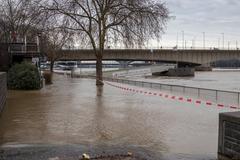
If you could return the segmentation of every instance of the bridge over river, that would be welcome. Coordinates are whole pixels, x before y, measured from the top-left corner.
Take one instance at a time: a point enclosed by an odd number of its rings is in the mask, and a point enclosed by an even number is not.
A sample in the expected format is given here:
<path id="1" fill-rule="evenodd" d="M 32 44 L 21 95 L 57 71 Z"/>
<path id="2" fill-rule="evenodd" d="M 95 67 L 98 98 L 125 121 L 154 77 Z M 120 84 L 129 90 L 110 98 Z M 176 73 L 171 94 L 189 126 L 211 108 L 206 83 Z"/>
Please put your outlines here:
<path id="1" fill-rule="evenodd" d="M 106 49 L 103 56 L 103 60 L 129 61 L 152 61 L 175 62 L 180 62 L 185 63 L 196 64 L 200 65 L 207 64 L 221 60 L 239 59 L 240 57 L 240 50 L 223 50 L 213 49 L 209 50 L 199 49 L 184 49 L 180 50 L 170 49 Z M 93 50 L 91 49 L 67 49 L 59 51 L 62 55 L 60 59 L 63 60 L 95 60 L 96 58 Z"/>

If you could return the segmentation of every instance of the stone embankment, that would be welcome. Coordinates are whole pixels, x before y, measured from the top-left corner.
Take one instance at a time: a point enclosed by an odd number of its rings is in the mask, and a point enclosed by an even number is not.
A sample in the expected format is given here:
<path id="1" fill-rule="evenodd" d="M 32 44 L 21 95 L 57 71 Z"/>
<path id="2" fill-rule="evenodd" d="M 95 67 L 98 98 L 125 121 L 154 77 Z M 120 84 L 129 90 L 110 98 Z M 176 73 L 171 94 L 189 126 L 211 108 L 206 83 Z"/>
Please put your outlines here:
<path id="1" fill-rule="evenodd" d="M 6 73 L 0 72 L 0 113 L 1 113 L 6 103 L 7 89 L 7 82 L 6 82 L 7 80 Z"/>

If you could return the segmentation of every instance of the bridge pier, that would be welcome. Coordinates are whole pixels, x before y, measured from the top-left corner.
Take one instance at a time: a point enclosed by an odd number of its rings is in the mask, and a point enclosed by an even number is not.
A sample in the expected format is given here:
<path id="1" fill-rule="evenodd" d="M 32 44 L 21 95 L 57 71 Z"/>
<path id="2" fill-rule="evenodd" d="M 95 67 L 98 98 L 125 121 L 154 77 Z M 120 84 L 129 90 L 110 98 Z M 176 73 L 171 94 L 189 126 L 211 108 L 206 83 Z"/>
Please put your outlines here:
<path id="1" fill-rule="evenodd" d="M 204 64 L 200 66 L 196 66 L 195 68 L 195 71 L 212 71 L 212 65 L 211 67 L 210 63 L 206 63 L 208 64 Z"/>
<path id="2" fill-rule="evenodd" d="M 119 64 L 121 69 L 122 68 L 128 68 L 129 63 L 131 63 L 131 61 L 117 61 Z"/>

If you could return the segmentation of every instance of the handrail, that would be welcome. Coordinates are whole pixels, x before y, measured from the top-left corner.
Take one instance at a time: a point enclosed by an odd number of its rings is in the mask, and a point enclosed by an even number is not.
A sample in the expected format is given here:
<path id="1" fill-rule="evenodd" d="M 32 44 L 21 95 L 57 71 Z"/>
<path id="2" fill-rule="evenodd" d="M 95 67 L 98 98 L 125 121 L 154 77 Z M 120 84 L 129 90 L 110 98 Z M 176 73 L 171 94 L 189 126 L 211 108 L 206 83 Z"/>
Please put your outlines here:
<path id="1" fill-rule="evenodd" d="M 131 82 L 144 83 L 148 84 L 163 85 L 169 86 L 172 87 L 170 86 L 175 87 L 183 87 L 193 89 L 199 89 L 203 90 L 216 91 L 220 92 L 235 93 L 240 94 L 240 92 L 227 90 L 225 90 L 211 89 L 199 87 L 187 86 L 183 85 L 167 84 L 163 83 L 149 82 L 139 81 L 124 79 L 112 78 L 108 77 L 104 77 L 104 78 L 109 79 L 127 81 Z"/>
<path id="2" fill-rule="evenodd" d="M 197 91 L 197 93 L 196 93 L 198 97 L 199 98 L 204 95 L 201 91 L 207 91 L 214 92 L 215 96 L 214 96 L 216 101 L 219 101 L 220 93 L 236 94 L 236 99 L 235 103 L 236 101 L 239 107 L 240 103 L 240 92 L 224 90 L 211 89 L 205 88 L 196 87 L 180 85 L 165 84 L 161 83 L 139 81 L 123 79 L 112 78 L 108 77 L 104 77 L 103 79 L 107 81 L 110 81 L 120 83 L 128 84 L 136 86 L 138 86 L 137 83 L 141 84 L 142 87 L 144 87 L 144 84 L 148 84 L 150 88 L 155 88 L 152 86 L 157 85 L 159 85 L 160 88 L 162 88 L 162 86 L 167 86 L 171 88 L 169 89 L 165 89 L 168 90 L 173 91 L 173 88 L 176 87 L 182 88 L 184 90 L 182 91 L 185 95 L 186 93 L 186 89 L 193 89 Z M 193 94 L 192 92 L 191 94 Z"/>
<path id="3" fill-rule="evenodd" d="M 141 48 L 132 48 L 116 47 L 114 48 L 105 48 L 105 50 L 150 50 L 148 51 L 154 52 L 156 50 L 167 50 L 182 51 L 187 50 L 185 51 L 190 50 L 190 51 L 193 50 L 198 50 L 215 51 L 240 51 L 240 49 L 238 48 L 233 47 L 229 48 L 216 48 L 212 47 L 206 48 L 208 47 L 204 48 L 200 47 L 191 48 L 191 47 L 186 48 L 182 48 L 166 47 L 157 47 Z M 93 50 L 93 48 L 89 47 L 90 48 L 84 47 L 86 48 L 64 48 L 62 49 L 63 51 L 68 50 L 66 51 L 71 50 L 75 51 L 78 50 Z"/>
<path id="4" fill-rule="evenodd" d="M 228 99 L 228 101 L 230 100 L 232 104 L 233 100 L 239 107 L 240 105 L 240 92 L 227 90 L 209 89 L 210 88 L 197 87 L 181 85 L 168 84 L 162 83 L 151 82 L 147 82 L 135 80 L 123 79 L 108 77 L 103 77 L 103 80 L 108 81 L 126 84 L 142 87 L 153 88 L 157 86 L 159 86 L 159 89 L 167 90 L 172 92 L 173 90 L 174 92 L 174 87 L 178 88 L 182 88 L 182 90 L 176 92 L 183 92 L 181 93 L 186 94 L 190 93 L 192 96 L 192 94 L 198 98 L 203 98 L 203 97 L 207 100 L 209 100 L 209 96 L 210 98 L 215 98 L 216 102 L 219 102 L 221 97 L 223 96 L 226 97 L 230 96 L 232 98 Z M 91 76 L 80 76 L 78 77 L 87 78 L 96 78 L 95 74 Z M 192 89 L 196 91 L 197 92 L 187 92 L 187 89 Z M 164 86 L 169 87 L 169 89 L 163 88 Z M 209 92 L 211 92 L 210 94 L 213 94 L 214 96 L 209 95 Z M 150 86 L 148 87 L 145 85 L 143 84 L 147 84 Z M 210 91 L 208 92 L 206 94 L 206 91 Z"/>

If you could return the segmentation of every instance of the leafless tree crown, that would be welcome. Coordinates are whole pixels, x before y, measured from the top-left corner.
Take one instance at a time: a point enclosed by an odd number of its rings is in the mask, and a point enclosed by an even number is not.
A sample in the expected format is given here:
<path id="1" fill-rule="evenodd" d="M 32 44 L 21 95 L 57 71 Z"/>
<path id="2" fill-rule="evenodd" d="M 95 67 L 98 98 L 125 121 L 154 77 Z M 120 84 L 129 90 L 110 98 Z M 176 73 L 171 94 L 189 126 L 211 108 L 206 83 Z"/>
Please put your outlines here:
<path id="1" fill-rule="evenodd" d="M 0 0 L 0 31 L 1 41 L 8 42 L 10 41 L 11 35 L 9 34 L 13 33 L 17 34 L 21 37 L 24 35 L 28 34 L 29 37 L 32 37 L 33 32 L 31 31 L 35 30 L 42 19 L 43 18 L 39 16 L 40 14 L 39 6 L 37 4 L 41 1 L 39 0 Z"/>
<path id="2" fill-rule="evenodd" d="M 137 45 L 141 46 L 144 42 L 144 41 L 149 39 L 160 38 L 163 31 L 166 23 L 169 18 L 169 12 L 164 3 L 159 1 L 149 0 L 53 0 L 50 2 L 45 2 L 45 7 L 53 12 L 58 13 L 61 20 L 64 20 L 64 23 L 67 24 L 66 28 L 79 32 L 79 34 L 85 34 L 88 38 L 88 42 L 92 45 L 93 49 L 103 48 L 107 45 L 106 41 L 111 44 L 115 43 L 120 44 L 124 44 L 129 47 L 132 47 Z"/>

